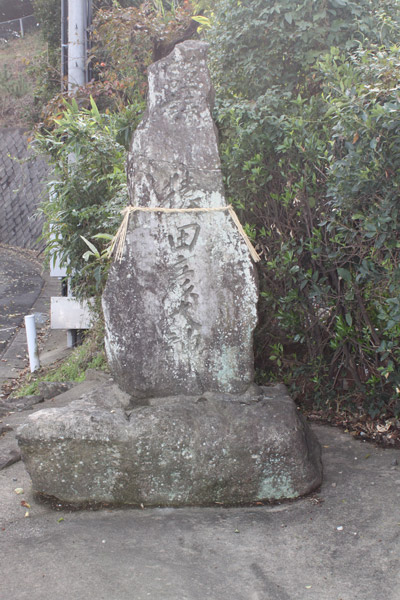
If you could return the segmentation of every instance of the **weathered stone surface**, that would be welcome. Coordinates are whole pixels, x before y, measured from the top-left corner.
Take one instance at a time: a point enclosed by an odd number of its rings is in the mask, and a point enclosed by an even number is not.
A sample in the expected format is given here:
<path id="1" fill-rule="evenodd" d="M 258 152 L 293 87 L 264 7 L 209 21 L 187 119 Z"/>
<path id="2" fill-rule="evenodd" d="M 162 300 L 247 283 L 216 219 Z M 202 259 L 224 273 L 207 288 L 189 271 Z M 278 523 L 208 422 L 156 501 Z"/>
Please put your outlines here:
<path id="1" fill-rule="evenodd" d="M 7 401 L 0 404 L 0 409 L 6 414 L 13 411 L 20 411 L 29 410 L 37 404 L 42 403 L 44 399 L 43 395 L 30 395 L 18 397 L 8 397 Z"/>
<path id="2" fill-rule="evenodd" d="M 31 415 L 18 432 L 19 444 L 35 490 L 74 504 L 93 502 L 154 506 L 175 506 L 221 502 L 229 504 L 297 497 L 313 490 L 321 483 L 321 468 L 319 444 L 311 433 L 283 386 L 260 388 L 253 386 L 247 393 L 236 396 L 212 393 L 191 397 L 170 397 L 149 400 L 149 405 L 126 411 L 126 404 L 115 396 L 117 388 L 113 386 L 102 393 L 97 392 L 60 409 L 43 410 Z"/>
<path id="3" fill-rule="evenodd" d="M 256 322 L 256 288 L 253 271 L 246 249 L 233 225 L 221 214 L 204 215 L 193 217 L 151 214 L 134 217 L 137 227 L 129 232 L 126 251 L 122 262 L 113 264 L 110 272 L 103 304 L 106 326 L 106 348 L 111 371 L 122 388 L 132 395 L 142 397 L 201 393 L 207 390 L 240 393 L 253 381 L 252 333 Z M 199 235 L 194 247 L 178 248 L 171 246 L 169 240 L 186 229 L 192 233 L 199 231 Z"/>
<path id="4" fill-rule="evenodd" d="M 241 394 L 253 380 L 252 334 L 257 321 L 256 306 L 258 295 L 255 273 L 246 245 L 227 213 L 220 211 L 199 213 L 136 213 L 131 217 L 122 261 L 112 265 L 103 299 L 106 333 L 106 350 L 112 372 L 120 386 L 130 394 L 140 397 L 164 396 L 178 394 L 200 394 L 207 390 Z M 151 66 L 149 70 L 149 111 L 133 137 L 128 169 L 132 204 L 144 207 L 188 208 L 225 207 L 216 134 L 211 114 L 213 92 L 206 64 L 206 43 L 190 41 L 178 45 L 168 57 Z"/>
<path id="5" fill-rule="evenodd" d="M 149 89 L 147 114 L 136 130 L 132 141 L 128 164 L 128 173 L 131 201 L 133 205 L 177 208 L 221 206 L 225 205 L 216 129 L 211 116 L 214 94 L 206 63 L 208 45 L 204 42 L 188 41 L 176 46 L 173 52 L 167 57 L 150 66 L 148 70 Z"/>
<path id="6" fill-rule="evenodd" d="M 21 453 L 19 449 L 16 444 L 15 440 L 5 440 L 0 445 L 0 470 L 2 470 L 21 460 Z"/>
<path id="7" fill-rule="evenodd" d="M 38 383 L 39 391 L 45 400 L 55 397 L 67 391 L 73 387 L 74 383 L 72 382 L 53 382 L 43 381 Z"/>
<path id="8" fill-rule="evenodd" d="M 3 435 L 3 434 L 13 430 L 12 426 L 0 424 L 0 436 Z"/>
<path id="9" fill-rule="evenodd" d="M 7 415 L 10 411 L 11 410 L 8 405 L 4 403 L 0 403 L 0 418 L 1 418 Z"/>

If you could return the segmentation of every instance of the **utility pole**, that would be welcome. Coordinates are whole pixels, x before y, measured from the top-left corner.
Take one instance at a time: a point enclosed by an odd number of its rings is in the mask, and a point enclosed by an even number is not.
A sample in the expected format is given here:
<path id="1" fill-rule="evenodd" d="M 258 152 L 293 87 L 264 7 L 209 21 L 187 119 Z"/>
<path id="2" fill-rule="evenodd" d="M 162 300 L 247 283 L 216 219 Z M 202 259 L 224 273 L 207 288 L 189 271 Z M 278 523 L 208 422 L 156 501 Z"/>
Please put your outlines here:
<path id="1" fill-rule="evenodd" d="M 88 50 L 90 43 L 89 34 L 89 30 L 92 20 L 92 0 L 61 0 L 61 58 L 62 92 L 65 88 L 66 80 L 68 91 L 72 92 L 80 86 L 84 85 L 91 79 L 88 70 Z"/>
<path id="2" fill-rule="evenodd" d="M 62 92 L 67 79 L 69 93 L 74 94 L 78 88 L 85 85 L 88 81 L 88 59 L 87 61 L 89 38 L 88 33 L 91 25 L 92 9 L 92 0 L 61 0 L 61 62 Z M 89 314 L 87 303 L 83 305 L 73 298 L 68 281 L 66 279 L 66 269 L 60 266 L 56 259 L 56 263 L 51 269 L 51 275 L 63 278 L 66 283 L 66 296 L 51 298 L 51 328 L 67 329 L 67 344 L 70 348 L 75 345 L 77 340 L 77 330 L 88 328 Z M 69 162 L 72 166 L 76 159 L 73 153 L 69 157 Z"/>
<path id="3" fill-rule="evenodd" d="M 87 0 L 68 0 L 68 89 L 71 93 L 78 87 L 83 86 L 87 83 L 86 78 L 86 33 L 87 19 L 86 15 L 87 9 Z"/>

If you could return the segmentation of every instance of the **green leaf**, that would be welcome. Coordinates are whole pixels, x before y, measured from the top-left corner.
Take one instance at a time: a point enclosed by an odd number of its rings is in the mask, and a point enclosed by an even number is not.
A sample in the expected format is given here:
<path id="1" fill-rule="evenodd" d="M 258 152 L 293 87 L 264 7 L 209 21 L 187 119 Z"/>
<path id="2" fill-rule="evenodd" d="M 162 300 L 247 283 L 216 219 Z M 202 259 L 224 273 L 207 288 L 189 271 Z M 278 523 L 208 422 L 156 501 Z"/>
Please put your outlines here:
<path id="1" fill-rule="evenodd" d="M 81 238 L 87 245 L 93 253 L 94 254 L 98 255 L 99 253 L 95 245 L 93 244 L 83 236 L 81 234 Z"/>
<path id="2" fill-rule="evenodd" d="M 94 256 L 94 253 L 92 251 L 88 250 L 82 256 L 83 260 L 87 262 L 88 261 L 90 257 Z"/>
<path id="3" fill-rule="evenodd" d="M 338 276 L 347 282 L 351 282 L 352 279 L 350 271 L 344 268 L 337 268 Z"/>
<path id="4" fill-rule="evenodd" d="M 102 233 L 98 233 L 100 234 L 92 235 L 93 239 L 103 239 L 108 241 L 112 241 L 114 238 L 114 236 L 110 234 Z"/>
<path id="5" fill-rule="evenodd" d="M 100 118 L 100 114 L 97 106 L 92 96 L 90 96 L 90 102 L 93 114 L 98 118 Z"/>
<path id="6" fill-rule="evenodd" d="M 204 16 L 199 15 L 197 16 L 192 16 L 192 20 L 199 23 L 203 27 L 209 28 L 211 27 L 211 23 L 210 19 Z"/>

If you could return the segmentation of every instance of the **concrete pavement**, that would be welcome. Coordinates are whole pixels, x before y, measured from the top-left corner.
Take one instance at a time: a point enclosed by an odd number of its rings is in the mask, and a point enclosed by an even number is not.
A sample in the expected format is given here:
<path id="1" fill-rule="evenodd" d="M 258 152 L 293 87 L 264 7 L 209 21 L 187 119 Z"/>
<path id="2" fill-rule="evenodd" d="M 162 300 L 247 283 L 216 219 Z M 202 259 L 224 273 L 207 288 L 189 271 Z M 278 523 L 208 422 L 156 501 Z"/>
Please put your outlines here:
<path id="1" fill-rule="evenodd" d="M 7 396 L 7 387 L 28 365 L 27 344 L 23 317 L 28 314 L 35 314 L 37 331 L 40 340 L 46 332 L 45 346 L 42 345 L 41 360 L 42 365 L 47 364 L 58 357 L 54 354 L 59 352 L 60 348 L 66 343 L 66 333 L 59 331 L 49 331 L 50 297 L 60 295 L 60 283 L 57 279 L 51 278 L 33 252 L 19 248 L 1 245 L 0 250 L 0 400 Z"/>
<path id="2" fill-rule="evenodd" d="M 27 314 L 37 298 L 43 286 L 43 281 L 40 275 L 41 267 L 39 263 L 34 260 L 33 256 L 13 248 L 12 247 L 0 247 L 0 356 L 7 344 L 23 321 L 23 317 Z"/>
<path id="3" fill-rule="evenodd" d="M 400 600 L 400 472 L 394 461 L 400 462 L 400 451 L 382 449 L 356 440 L 334 428 L 317 425 L 314 429 L 323 446 L 324 482 L 318 494 L 297 501 L 269 506 L 166 509 L 122 509 L 91 511 L 57 511 L 34 498 L 28 474 L 21 461 L 0 472 L 0 554 L 1 560 L 0 597 L 4 600 L 72 600 L 374 600 Z M 15 488 L 23 488 L 23 494 L 15 494 Z M 20 504 L 24 501 L 31 505 L 29 509 Z"/>

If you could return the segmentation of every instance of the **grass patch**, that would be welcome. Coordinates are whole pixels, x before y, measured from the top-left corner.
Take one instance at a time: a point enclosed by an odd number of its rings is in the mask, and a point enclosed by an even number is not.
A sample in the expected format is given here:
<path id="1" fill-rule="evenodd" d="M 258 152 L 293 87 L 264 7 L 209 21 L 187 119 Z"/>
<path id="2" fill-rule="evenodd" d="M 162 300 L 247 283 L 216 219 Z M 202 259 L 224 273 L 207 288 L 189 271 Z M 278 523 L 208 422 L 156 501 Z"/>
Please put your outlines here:
<path id="1" fill-rule="evenodd" d="M 19 397 L 27 395 L 34 395 L 39 393 L 39 382 L 45 381 L 50 382 L 66 382 L 68 381 L 81 382 L 85 379 L 87 369 L 92 369 L 101 370 L 107 372 L 108 366 L 105 354 L 103 342 L 103 327 L 99 325 L 87 333 L 86 337 L 82 344 L 74 349 L 68 357 L 54 365 L 39 370 L 25 376 L 21 381 L 18 387 L 13 393 L 13 397 Z"/>
<path id="2" fill-rule="evenodd" d="M 0 43 L 0 127 L 16 126 L 29 127 L 30 114 L 34 104 L 34 97 L 35 77 L 29 73 L 29 67 L 35 61 L 35 57 L 44 50 L 44 44 L 39 32 L 32 32 L 21 38 L 16 38 Z"/>

